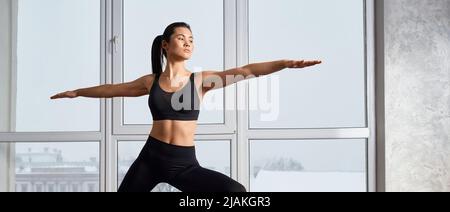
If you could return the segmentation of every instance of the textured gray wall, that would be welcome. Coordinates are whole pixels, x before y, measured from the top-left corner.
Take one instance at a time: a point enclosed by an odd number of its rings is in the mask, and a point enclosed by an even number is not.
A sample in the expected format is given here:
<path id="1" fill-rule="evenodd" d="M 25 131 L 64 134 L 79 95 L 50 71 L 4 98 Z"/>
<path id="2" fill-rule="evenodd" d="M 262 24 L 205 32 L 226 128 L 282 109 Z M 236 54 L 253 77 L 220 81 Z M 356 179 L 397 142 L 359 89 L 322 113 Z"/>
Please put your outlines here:
<path id="1" fill-rule="evenodd" d="M 386 65 L 385 69 L 386 89 L 386 180 L 387 191 L 450 191 L 450 0 L 385 0 L 385 43 Z"/>

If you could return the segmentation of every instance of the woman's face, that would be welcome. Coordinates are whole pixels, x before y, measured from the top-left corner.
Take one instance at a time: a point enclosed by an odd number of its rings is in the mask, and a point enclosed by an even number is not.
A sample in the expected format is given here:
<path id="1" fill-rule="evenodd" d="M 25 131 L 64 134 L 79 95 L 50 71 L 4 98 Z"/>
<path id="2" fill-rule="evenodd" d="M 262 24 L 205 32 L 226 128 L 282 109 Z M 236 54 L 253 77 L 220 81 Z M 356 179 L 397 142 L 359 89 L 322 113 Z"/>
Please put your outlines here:
<path id="1" fill-rule="evenodd" d="M 171 58 L 177 60 L 187 60 L 191 58 L 194 48 L 194 42 L 192 32 L 187 28 L 183 27 L 179 27 L 177 28 L 176 28 L 170 39 L 170 43 L 163 41 L 163 48 L 166 50 L 168 58 Z"/>

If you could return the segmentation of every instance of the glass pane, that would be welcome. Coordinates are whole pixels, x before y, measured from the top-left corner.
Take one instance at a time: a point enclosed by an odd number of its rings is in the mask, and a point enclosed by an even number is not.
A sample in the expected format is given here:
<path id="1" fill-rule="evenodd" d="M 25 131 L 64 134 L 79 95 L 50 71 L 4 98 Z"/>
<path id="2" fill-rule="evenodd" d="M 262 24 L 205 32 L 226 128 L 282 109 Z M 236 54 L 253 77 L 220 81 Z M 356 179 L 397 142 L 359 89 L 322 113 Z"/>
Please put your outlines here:
<path id="1" fill-rule="evenodd" d="M 268 77 L 250 80 L 250 105 L 255 106 L 250 109 L 250 128 L 330 128 L 365 127 L 365 68 L 364 19 L 363 0 L 334 1 L 330 0 L 287 0 L 281 1 L 259 0 L 250 0 L 249 7 L 249 42 L 249 57 L 251 63 L 281 59 L 319 59 L 325 62 L 320 65 L 304 69 L 287 69 Z M 269 7 L 270 9 L 270 18 L 266 18 Z"/>
<path id="2" fill-rule="evenodd" d="M 17 48 L 17 94 L 14 99 L 16 105 L 7 98 L 7 105 L 11 105 L 16 111 L 12 118 L 16 125 L 10 126 L 8 131 L 25 132 L 72 131 L 100 131 L 100 109 L 99 100 L 80 98 L 73 100 L 50 100 L 50 96 L 60 92 L 98 85 L 100 81 L 100 0 L 19 0 L 18 5 Z M 3 112 L 0 116 L 7 117 L 14 112 L 8 110 Z M 8 72 L 12 70 L 1 70 Z"/>
<path id="3" fill-rule="evenodd" d="M 366 140 L 360 139 L 354 139 L 352 140 L 266 140 L 251 141 L 250 145 L 250 189 L 254 192 L 363 192 L 367 191 L 366 154 Z"/>
<path id="4" fill-rule="evenodd" d="M 22 143 L 0 144 L 0 181 L 0 191 L 9 191 L 8 187 L 15 187 L 17 192 L 98 192 L 100 188 L 99 165 L 99 142 L 91 142 L 55 143 Z"/>
<path id="5" fill-rule="evenodd" d="M 193 0 L 188 2 L 181 0 L 153 1 L 143 0 L 125 0 L 124 5 L 124 81 L 131 81 L 145 75 L 151 74 L 151 46 L 154 38 L 158 35 L 162 34 L 167 26 L 172 23 L 180 21 L 186 22 L 191 25 L 195 41 L 195 51 L 192 58 L 188 61 L 186 65 L 189 70 L 193 72 L 198 72 L 204 70 L 223 70 L 224 64 L 224 51 L 223 0 Z M 224 94 L 223 90 L 216 90 L 205 96 L 201 109 L 199 120 L 199 124 L 209 124 L 224 123 Z M 148 96 L 138 98 L 124 98 L 124 124 L 152 124 L 152 119 L 151 114 L 147 104 Z M 170 8 L 170 15 L 167 15 L 167 8 Z"/>
<path id="6" fill-rule="evenodd" d="M 196 141 L 196 152 L 197 158 L 201 166 L 208 169 L 217 171 L 222 173 L 228 176 L 231 176 L 231 148 L 229 141 L 212 141 Z M 134 142 L 126 141 L 128 142 L 119 142 L 118 147 L 118 187 L 123 179 L 126 173 L 131 165 L 136 159 L 145 143 L 136 141 Z M 161 183 L 153 189 L 153 192 L 168 192 L 166 191 L 174 192 L 178 192 L 179 190 L 165 183 Z"/>

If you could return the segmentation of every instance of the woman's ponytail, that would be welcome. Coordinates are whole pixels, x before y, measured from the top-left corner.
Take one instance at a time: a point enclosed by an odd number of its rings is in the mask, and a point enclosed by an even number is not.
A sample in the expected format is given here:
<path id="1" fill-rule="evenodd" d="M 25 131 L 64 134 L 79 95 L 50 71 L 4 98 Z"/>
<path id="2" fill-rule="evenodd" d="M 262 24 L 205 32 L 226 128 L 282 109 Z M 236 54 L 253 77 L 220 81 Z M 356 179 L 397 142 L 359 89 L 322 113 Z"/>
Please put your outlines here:
<path id="1" fill-rule="evenodd" d="M 162 35 L 158 35 L 154 40 L 152 47 L 152 51 L 151 56 L 152 60 L 152 68 L 153 74 L 160 74 L 162 73 L 163 55 L 164 57 L 162 46 L 163 37 Z"/>

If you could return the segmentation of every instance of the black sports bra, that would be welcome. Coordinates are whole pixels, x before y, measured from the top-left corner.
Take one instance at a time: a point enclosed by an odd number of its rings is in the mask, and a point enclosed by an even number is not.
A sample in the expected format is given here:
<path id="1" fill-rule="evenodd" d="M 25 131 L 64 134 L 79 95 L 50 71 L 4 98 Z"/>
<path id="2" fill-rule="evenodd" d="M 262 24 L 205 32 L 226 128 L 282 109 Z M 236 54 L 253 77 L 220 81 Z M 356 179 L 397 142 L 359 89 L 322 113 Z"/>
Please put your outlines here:
<path id="1" fill-rule="evenodd" d="M 154 121 L 169 120 L 174 120 L 187 121 L 198 120 L 199 114 L 200 101 L 197 90 L 195 87 L 194 74 L 195 73 L 191 73 L 189 82 L 182 89 L 176 92 L 167 92 L 163 90 L 160 86 L 159 82 L 160 74 L 156 74 L 152 87 L 150 91 L 148 102 L 149 107 L 151 111 Z M 189 98 L 183 98 L 185 97 L 191 97 Z"/>

